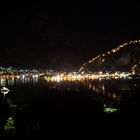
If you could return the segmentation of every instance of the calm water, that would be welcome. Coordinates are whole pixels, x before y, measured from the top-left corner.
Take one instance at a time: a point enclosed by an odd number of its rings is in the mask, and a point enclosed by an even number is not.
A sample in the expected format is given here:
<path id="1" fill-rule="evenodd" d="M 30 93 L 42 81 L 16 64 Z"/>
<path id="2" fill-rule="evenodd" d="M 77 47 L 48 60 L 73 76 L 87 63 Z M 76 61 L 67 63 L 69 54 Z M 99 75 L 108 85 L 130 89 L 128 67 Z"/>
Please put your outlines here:
<path id="1" fill-rule="evenodd" d="M 34 79 L 26 78 L 24 79 L 0 79 L 0 85 L 1 87 L 5 86 L 11 90 L 7 93 L 1 93 L 0 96 L 0 128 L 1 136 L 6 137 L 19 137 L 17 138 L 26 137 L 32 137 L 43 136 L 56 139 L 61 138 L 68 139 L 84 137 L 86 138 L 93 137 L 101 133 L 106 136 L 110 133 L 116 135 L 116 133 L 121 134 L 125 134 L 123 130 L 127 130 L 127 133 L 133 130 L 137 131 L 136 127 L 139 123 L 139 101 L 140 81 L 126 80 L 96 80 L 92 81 L 90 80 L 70 82 L 48 82 L 42 79 Z"/>

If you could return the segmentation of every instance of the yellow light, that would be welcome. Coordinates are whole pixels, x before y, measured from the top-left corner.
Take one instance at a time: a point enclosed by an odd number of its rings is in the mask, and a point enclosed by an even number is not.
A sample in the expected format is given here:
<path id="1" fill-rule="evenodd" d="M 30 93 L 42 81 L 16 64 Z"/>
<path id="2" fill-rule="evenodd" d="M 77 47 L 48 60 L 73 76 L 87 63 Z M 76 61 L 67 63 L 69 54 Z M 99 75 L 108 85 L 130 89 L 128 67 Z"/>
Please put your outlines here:
<path id="1" fill-rule="evenodd" d="M 102 62 L 106 61 L 104 60 L 106 59 L 102 59 Z"/>

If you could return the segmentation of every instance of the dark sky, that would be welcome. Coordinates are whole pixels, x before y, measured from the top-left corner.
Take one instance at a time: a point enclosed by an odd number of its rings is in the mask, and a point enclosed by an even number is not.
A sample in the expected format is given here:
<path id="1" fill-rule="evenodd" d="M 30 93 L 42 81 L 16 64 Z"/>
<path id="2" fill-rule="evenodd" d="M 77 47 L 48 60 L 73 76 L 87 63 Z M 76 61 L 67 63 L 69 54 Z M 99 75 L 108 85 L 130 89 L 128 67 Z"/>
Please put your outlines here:
<path id="1" fill-rule="evenodd" d="M 10 66 L 27 68 L 31 68 L 62 69 L 77 70 L 85 61 L 89 60 L 99 54 L 104 52 L 109 49 L 114 48 L 115 46 L 125 42 L 131 40 L 139 39 L 140 31 L 139 13 L 136 9 L 138 7 L 132 7 L 136 10 L 130 9 L 126 11 L 124 10 L 111 10 L 107 8 L 98 7 L 92 12 L 83 12 L 83 8 L 66 9 L 57 10 L 53 10 L 44 6 L 37 5 L 33 5 L 26 8 L 14 8 L 2 10 L 1 14 L 0 31 L 1 38 L 0 41 L 0 62 L 1 66 Z"/>

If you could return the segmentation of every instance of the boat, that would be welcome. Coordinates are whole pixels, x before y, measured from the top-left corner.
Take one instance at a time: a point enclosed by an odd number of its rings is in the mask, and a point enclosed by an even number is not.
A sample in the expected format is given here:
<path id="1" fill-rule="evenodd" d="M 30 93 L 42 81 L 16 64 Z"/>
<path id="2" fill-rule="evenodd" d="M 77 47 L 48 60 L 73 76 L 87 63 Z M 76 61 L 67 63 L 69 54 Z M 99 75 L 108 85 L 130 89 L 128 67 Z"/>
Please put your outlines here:
<path id="1" fill-rule="evenodd" d="M 9 89 L 5 87 L 2 87 L 0 90 L 3 91 L 9 91 Z"/>
<path id="2" fill-rule="evenodd" d="M 3 87 L 0 89 L 1 93 L 3 93 L 5 95 L 6 94 L 11 90 L 7 89 L 9 88 Z"/>

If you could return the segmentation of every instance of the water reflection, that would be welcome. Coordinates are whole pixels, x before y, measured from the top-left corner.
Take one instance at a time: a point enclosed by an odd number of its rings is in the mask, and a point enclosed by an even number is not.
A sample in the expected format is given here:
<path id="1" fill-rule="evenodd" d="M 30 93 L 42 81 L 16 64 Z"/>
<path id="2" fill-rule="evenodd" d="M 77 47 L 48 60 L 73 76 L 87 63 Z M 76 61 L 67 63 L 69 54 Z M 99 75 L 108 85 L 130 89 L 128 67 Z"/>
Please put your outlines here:
<path id="1" fill-rule="evenodd" d="M 19 84 L 33 83 L 37 83 L 38 82 L 38 78 L 36 77 L 32 78 L 26 77 L 20 77 L 18 78 L 1 78 L 0 81 L 0 86 L 2 87 L 9 86 L 13 86 Z"/>
<path id="2" fill-rule="evenodd" d="M 131 89 L 129 81 L 121 80 L 88 80 L 90 81 L 86 81 L 84 82 L 84 86 L 86 86 L 90 91 L 97 92 L 95 93 L 101 94 L 109 98 L 120 101 L 121 99 L 121 94 L 123 93 L 129 95 L 130 92 L 131 94 Z"/>
<path id="3" fill-rule="evenodd" d="M 0 85 L 2 86 L 6 86 L 6 79 L 2 78 L 1 80 L 0 78 Z"/>
<path id="4" fill-rule="evenodd" d="M 48 82 L 44 80 L 39 80 L 36 78 L 30 78 L 20 77 L 22 78 L 0 79 L 0 86 L 5 86 L 9 88 L 10 92 L 2 101 L 0 105 L 1 111 L 4 110 L 3 116 L 0 121 L 1 123 L 3 120 L 3 125 L 0 126 L 0 130 L 2 127 L 4 131 L 11 131 L 22 134 L 27 131 L 31 132 L 32 131 L 39 131 L 42 126 L 42 130 L 45 130 L 46 124 L 52 127 L 52 123 L 50 123 L 50 119 L 55 117 L 55 119 L 52 119 L 52 122 L 57 119 L 57 115 L 62 113 L 62 120 L 57 122 L 57 123 L 62 121 L 66 118 L 68 120 L 69 115 L 63 119 L 63 112 L 67 112 L 74 115 L 75 117 L 75 113 L 80 112 L 86 111 L 87 115 L 89 110 L 90 116 L 93 112 L 95 118 L 90 120 L 90 124 L 94 120 L 93 124 L 100 121 L 101 115 L 104 122 L 106 122 L 106 118 L 104 121 L 104 117 L 112 115 L 116 115 L 120 111 L 120 107 L 123 100 L 127 97 L 131 96 L 134 92 L 133 93 L 134 88 L 138 88 L 139 84 L 124 80 L 86 80 L 80 81 Z M 4 117 L 4 114 L 6 111 L 8 112 Z M 124 106 L 124 109 L 122 112 L 127 109 L 126 108 Z M 99 120 L 97 122 L 96 120 L 99 116 Z M 52 112 L 56 113 L 56 117 Z M 126 105 L 128 108 L 130 107 Z M 55 122 L 53 125 L 55 126 Z M 104 124 L 101 126 L 105 126 Z M 99 124 L 96 125 L 99 126 Z M 50 130 L 50 128 L 47 129 Z"/>
<path id="5" fill-rule="evenodd" d="M 123 95 L 127 94 L 127 97 L 130 92 L 131 94 L 131 88 L 129 82 L 130 81 L 124 80 L 104 80 L 98 79 L 100 80 L 86 80 L 71 82 L 73 81 L 66 81 L 58 83 L 59 82 L 49 82 L 45 81 L 47 86 L 48 83 L 48 88 L 51 90 L 55 89 L 56 90 L 66 92 L 64 93 L 71 91 L 71 90 L 74 91 L 74 89 L 77 93 L 81 92 L 82 86 L 86 87 L 90 92 L 97 93 L 101 95 L 110 99 L 118 101 L 118 102 L 121 101 L 122 93 Z M 28 77 L 24 77 L 22 76 L 18 78 L 0 79 L 0 85 L 1 87 L 10 86 L 14 86 L 22 84 L 35 84 L 39 82 L 37 77 L 30 78 Z M 4 94 L 5 95 L 10 91 L 4 91 L 6 90 L 0 92 Z M 136 87 L 136 84 L 133 85 Z"/>
<path id="6" fill-rule="evenodd" d="M 96 97 L 93 95 L 97 94 L 102 98 L 98 99 L 101 100 L 103 103 L 103 111 L 106 113 L 114 113 L 119 110 L 120 107 L 122 102 L 126 101 L 130 99 L 134 91 L 134 90 L 138 85 L 135 81 L 123 80 L 87 80 L 83 82 L 83 85 L 89 89 L 89 91 L 91 91 L 92 98 L 94 99 Z"/>
<path id="7" fill-rule="evenodd" d="M 9 78 L 11 79 L 7 79 L 7 85 L 9 86 L 13 86 L 14 84 L 14 80 L 16 79 L 12 78 Z"/>

